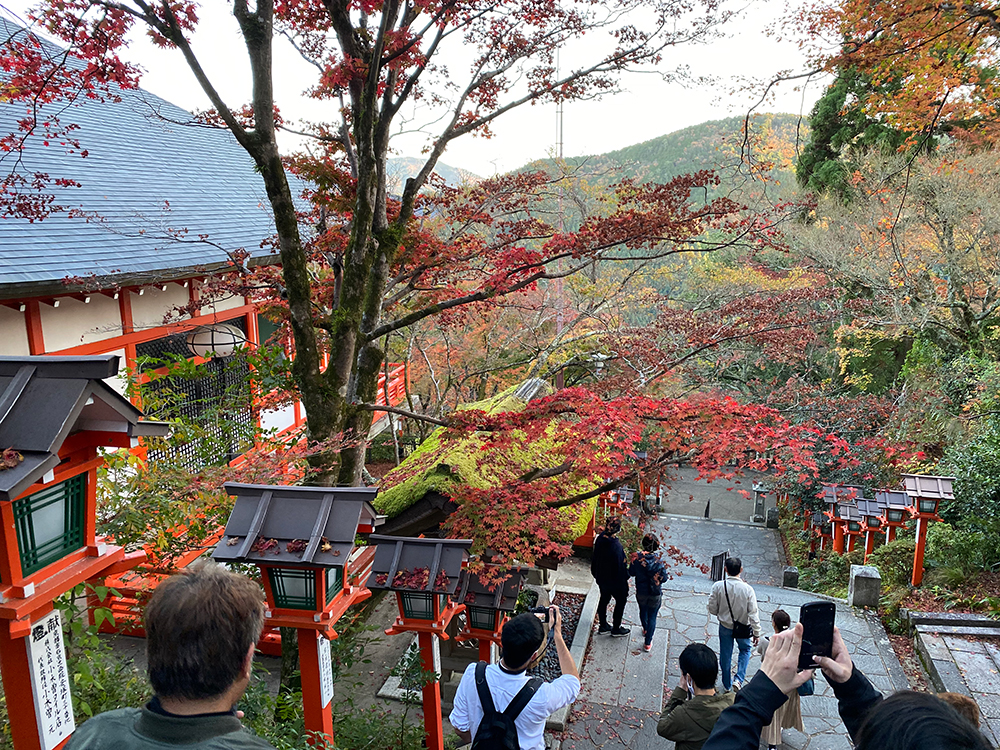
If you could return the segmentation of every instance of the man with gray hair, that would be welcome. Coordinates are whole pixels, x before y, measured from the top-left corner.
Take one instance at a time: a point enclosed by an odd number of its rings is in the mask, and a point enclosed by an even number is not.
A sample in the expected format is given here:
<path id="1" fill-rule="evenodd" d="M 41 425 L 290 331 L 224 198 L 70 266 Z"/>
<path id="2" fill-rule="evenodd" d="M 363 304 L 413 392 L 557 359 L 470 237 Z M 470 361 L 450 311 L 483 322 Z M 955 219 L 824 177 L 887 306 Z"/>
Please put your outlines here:
<path id="1" fill-rule="evenodd" d="M 155 590 L 144 611 L 147 645 L 148 676 L 155 695 L 145 707 L 113 710 L 89 719 L 71 737 L 65 750 L 152 750 L 169 745 L 182 745 L 191 750 L 275 750 L 272 746 L 244 728 L 234 706 L 248 686 L 255 647 L 263 629 L 264 597 L 259 585 L 218 565 L 210 563 L 166 579 Z"/>

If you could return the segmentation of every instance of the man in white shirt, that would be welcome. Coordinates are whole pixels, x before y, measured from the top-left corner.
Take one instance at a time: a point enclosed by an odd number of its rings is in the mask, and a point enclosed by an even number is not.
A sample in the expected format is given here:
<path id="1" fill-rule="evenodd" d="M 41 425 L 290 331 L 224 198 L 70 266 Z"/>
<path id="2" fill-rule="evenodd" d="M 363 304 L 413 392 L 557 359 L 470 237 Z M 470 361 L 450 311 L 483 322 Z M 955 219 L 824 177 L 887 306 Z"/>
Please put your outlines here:
<path id="1" fill-rule="evenodd" d="M 531 613 L 524 613 L 509 620 L 501 632 L 501 658 L 499 664 L 492 664 L 486 667 L 486 681 L 496 712 L 503 712 L 529 679 L 525 672 L 544 655 L 547 642 L 546 630 L 539 616 Z M 561 673 L 556 680 L 541 684 L 515 720 L 519 743 L 521 750 L 544 750 L 544 727 L 549 714 L 576 701 L 581 687 L 577 668 L 562 635 L 559 607 L 549 607 L 548 619 L 552 624 Z M 464 744 L 472 741 L 484 717 L 484 713 L 476 687 L 476 664 L 472 663 L 465 671 L 457 691 L 449 719 Z"/>
<path id="2" fill-rule="evenodd" d="M 740 578 L 742 564 L 739 558 L 732 557 L 725 560 L 726 577 L 713 585 L 708 604 L 708 613 L 718 617 L 720 645 L 719 656 L 723 687 L 728 691 L 735 685 L 738 691 L 745 682 L 752 646 L 757 644 L 761 631 L 755 590 Z M 734 633 L 735 622 L 752 628 L 752 637 L 739 638 Z M 735 680 L 731 677 L 731 663 L 734 639 L 739 650 Z"/>

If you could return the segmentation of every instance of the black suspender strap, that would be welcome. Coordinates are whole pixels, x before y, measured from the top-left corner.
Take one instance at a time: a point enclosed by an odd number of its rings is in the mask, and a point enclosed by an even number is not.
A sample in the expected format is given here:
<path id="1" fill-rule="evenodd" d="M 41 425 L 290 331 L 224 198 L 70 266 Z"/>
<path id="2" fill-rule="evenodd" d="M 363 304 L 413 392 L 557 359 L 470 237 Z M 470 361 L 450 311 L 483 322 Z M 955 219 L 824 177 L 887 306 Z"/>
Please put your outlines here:
<path id="1" fill-rule="evenodd" d="M 543 683 L 543 679 L 532 676 L 513 698 L 503 713 L 512 720 L 517 718 Z M 484 721 L 497 712 L 486 679 L 487 662 L 481 661 L 476 665 L 475 676 L 476 688 L 484 714 Z"/>
<path id="2" fill-rule="evenodd" d="M 484 719 L 486 719 L 496 712 L 495 706 L 486 680 L 486 672 L 487 662 L 481 661 L 476 665 L 475 675 L 475 679 L 477 691 L 484 714 Z"/>
<path id="3" fill-rule="evenodd" d="M 516 719 L 530 701 L 543 681 L 537 677 L 533 677 L 521 688 L 504 711 L 504 715 L 508 717 L 512 720 Z"/>

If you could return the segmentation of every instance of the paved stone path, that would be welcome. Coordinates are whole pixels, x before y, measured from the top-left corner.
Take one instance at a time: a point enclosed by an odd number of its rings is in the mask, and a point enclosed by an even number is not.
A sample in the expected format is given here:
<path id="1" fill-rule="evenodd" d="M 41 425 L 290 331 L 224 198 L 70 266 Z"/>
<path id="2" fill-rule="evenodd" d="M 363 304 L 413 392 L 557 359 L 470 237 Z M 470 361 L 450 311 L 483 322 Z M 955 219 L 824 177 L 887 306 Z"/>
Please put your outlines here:
<path id="1" fill-rule="evenodd" d="M 945 689 L 971 696 L 979 706 L 981 714 L 981 728 L 984 734 L 996 744 L 1000 739 L 1000 643 L 994 638 L 976 640 L 946 633 L 931 634 L 923 632 L 920 637 L 939 677 Z"/>
<path id="2" fill-rule="evenodd" d="M 718 653 L 717 621 L 706 613 L 706 604 L 712 581 L 697 569 L 685 568 L 664 585 L 664 594 L 651 653 L 644 653 L 634 594 L 626 609 L 625 623 L 633 628 L 630 639 L 594 635 L 582 677 L 583 689 L 562 743 L 563 750 L 589 750 L 593 748 L 643 750 L 671 750 L 674 744 L 656 736 L 656 724 L 665 696 L 679 682 L 678 656 L 689 642 L 705 642 Z M 712 555 L 727 550 L 743 559 L 746 580 L 755 584 L 763 625 L 768 633 L 770 612 L 783 607 L 797 620 L 799 605 L 817 598 L 813 594 L 775 587 L 783 565 L 777 532 L 760 527 L 663 515 L 655 523 L 667 544 L 676 544 L 700 563 L 709 564 Z M 879 689 L 889 692 L 909 686 L 881 626 L 875 618 L 837 604 L 837 622 L 857 664 Z M 807 734 L 785 729 L 782 747 L 806 750 L 848 750 L 850 746 L 831 692 L 823 677 L 816 678 L 816 695 L 802 699 L 803 721 Z M 754 654 L 748 672 L 748 679 L 759 668 L 760 659 Z"/>

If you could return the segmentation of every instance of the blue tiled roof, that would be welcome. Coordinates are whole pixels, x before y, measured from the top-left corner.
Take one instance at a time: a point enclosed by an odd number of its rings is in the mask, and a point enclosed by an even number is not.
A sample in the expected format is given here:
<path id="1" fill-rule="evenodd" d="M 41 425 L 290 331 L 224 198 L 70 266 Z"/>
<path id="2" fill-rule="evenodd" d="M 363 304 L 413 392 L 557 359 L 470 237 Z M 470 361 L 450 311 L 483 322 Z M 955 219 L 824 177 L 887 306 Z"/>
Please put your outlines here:
<path id="1" fill-rule="evenodd" d="M 58 205 L 99 217 L 89 220 L 60 212 L 33 223 L 21 218 L 0 218 L 0 300 L 67 291 L 62 280 L 68 277 L 112 276 L 105 286 L 166 280 L 192 274 L 196 269 L 218 267 L 228 262 L 226 251 L 244 250 L 264 262 L 277 259 L 270 246 L 262 248 L 261 243 L 274 235 L 274 222 L 263 184 L 250 158 L 229 131 L 191 124 L 191 114 L 142 89 L 120 92 L 121 102 L 82 100 L 78 104 L 52 103 L 41 110 L 43 115 L 58 113 L 63 123 L 73 122 L 81 126 L 72 134 L 89 153 L 85 159 L 54 143 L 46 147 L 38 136 L 31 138 L 24 152 L 22 170 L 75 180 L 81 187 L 52 188 Z M 23 104 L 0 103 L 0 133 L 13 132 L 25 112 Z M 10 159 L 4 159 L 0 168 L 9 169 Z M 173 235 L 184 231 L 183 241 Z"/>

